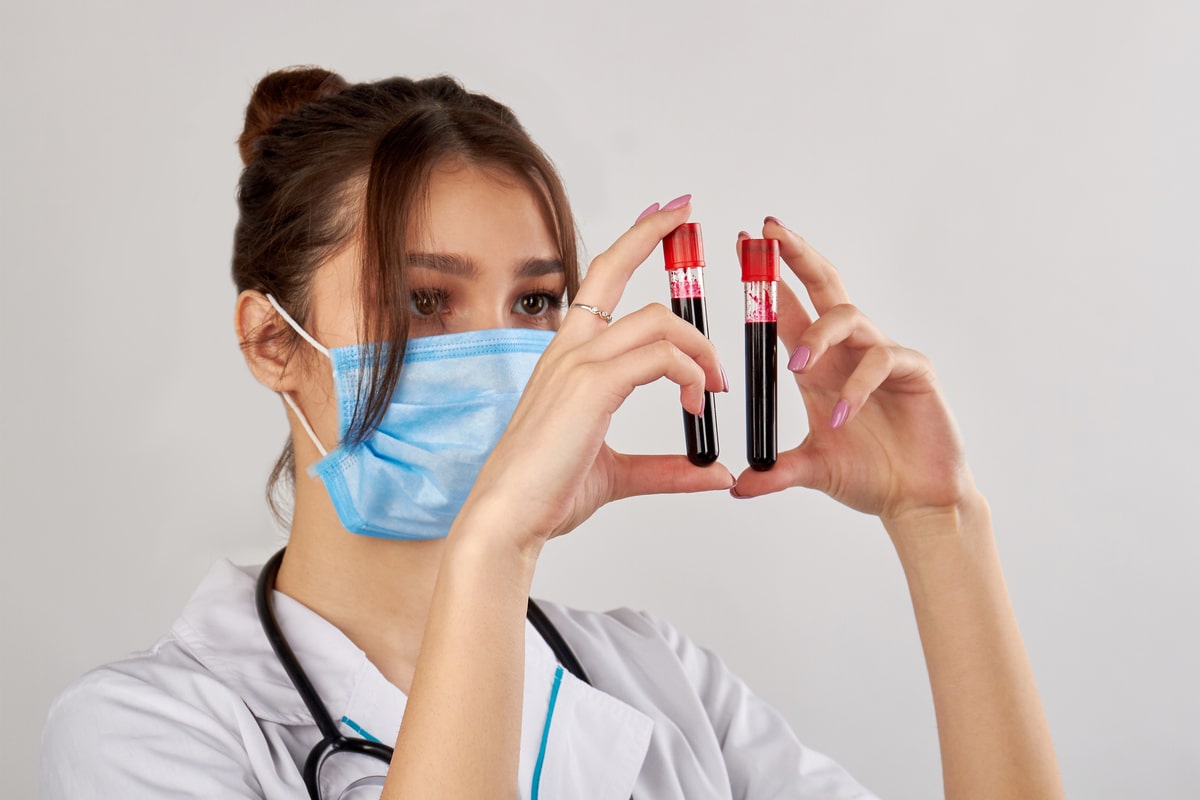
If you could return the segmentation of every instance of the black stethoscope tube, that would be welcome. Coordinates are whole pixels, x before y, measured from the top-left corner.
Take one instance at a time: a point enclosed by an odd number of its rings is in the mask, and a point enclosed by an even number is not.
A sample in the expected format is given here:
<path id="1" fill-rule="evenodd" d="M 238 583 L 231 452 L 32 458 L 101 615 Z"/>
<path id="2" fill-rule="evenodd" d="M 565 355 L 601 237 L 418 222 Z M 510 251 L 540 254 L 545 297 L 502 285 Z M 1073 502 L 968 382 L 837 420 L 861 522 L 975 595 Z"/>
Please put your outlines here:
<path id="1" fill-rule="evenodd" d="M 282 548 L 264 564 L 256 585 L 256 608 L 265 635 L 320 731 L 322 739 L 310 752 L 303 769 L 303 778 L 311 800 L 319 800 L 318 776 L 321 766 L 329 756 L 342 752 L 362 754 L 390 764 L 394 748 L 379 742 L 344 736 L 338 729 L 281 631 L 274 610 L 274 590 L 276 577 L 286 549 Z M 591 684 L 577 658 L 550 620 L 531 598 L 528 603 L 527 618 L 550 647 L 558 661 L 577 678 Z"/>
<path id="2" fill-rule="evenodd" d="M 341 734 L 283 635 L 274 612 L 274 586 L 277 575 L 286 547 L 275 554 L 264 566 L 257 582 L 256 605 L 262 628 L 276 655 L 297 690 L 319 729 L 323 739 L 310 751 L 303 768 L 303 779 L 311 800 L 320 800 L 318 775 L 326 759 L 339 752 L 356 753 L 372 757 L 389 765 L 394 749 L 382 743 L 360 738 L 350 738 Z"/>

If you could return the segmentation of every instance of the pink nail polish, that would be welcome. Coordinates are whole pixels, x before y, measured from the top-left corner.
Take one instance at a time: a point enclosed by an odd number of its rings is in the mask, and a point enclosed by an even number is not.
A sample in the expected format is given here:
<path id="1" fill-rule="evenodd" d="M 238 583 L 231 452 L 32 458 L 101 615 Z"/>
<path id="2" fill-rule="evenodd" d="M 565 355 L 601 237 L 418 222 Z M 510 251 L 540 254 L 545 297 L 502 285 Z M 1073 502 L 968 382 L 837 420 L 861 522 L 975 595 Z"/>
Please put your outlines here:
<path id="1" fill-rule="evenodd" d="M 636 219 L 635 224 L 637 224 L 650 215 L 658 211 L 660 207 L 659 204 L 655 202 L 645 209 Z"/>
<path id="2" fill-rule="evenodd" d="M 671 201 L 661 208 L 663 210 L 668 211 L 675 210 L 684 206 L 690 202 L 692 195 L 690 194 L 685 194 Z"/>
<path id="3" fill-rule="evenodd" d="M 835 406 L 833 412 L 831 420 L 831 428 L 836 429 L 841 428 L 845 423 L 849 413 L 849 406 L 848 402 L 844 400 L 840 400 Z"/>
<path id="4" fill-rule="evenodd" d="M 729 389 L 729 384 L 727 376 L 723 366 L 720 368 L 723 380 L 723 391 L 728 393 Z"/>
<path id="5" fill-rule="evenodd" d="M 811 356 L 811 351 L 809 347 L 801 345 L 793 353 L 788 363 L 788 369 L 793 372 L 798 372 L 804 369 L 808 362 Z"/>

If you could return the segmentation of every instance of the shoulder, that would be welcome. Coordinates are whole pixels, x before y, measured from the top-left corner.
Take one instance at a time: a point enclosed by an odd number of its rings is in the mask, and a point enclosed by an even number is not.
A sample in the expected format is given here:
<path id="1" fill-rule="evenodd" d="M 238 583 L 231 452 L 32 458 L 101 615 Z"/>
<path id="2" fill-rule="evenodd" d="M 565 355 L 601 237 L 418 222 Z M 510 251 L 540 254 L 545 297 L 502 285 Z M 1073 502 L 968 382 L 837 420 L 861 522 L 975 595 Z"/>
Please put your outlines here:
<path id="1" fill-rule="evenodd" d="M 150 649 L 91 670 L 68 686 L 51 705 L 46 734 L 69 733 L 74 724 L 95 720 L 99 722 L 123 718 L 137 718 L 143 723 L 163 715 L 185 713 L 184 709 L 203 711 L 206 717 L 221 716 L 221 709 L 238 702 L 236 694 L 223 684 L 171 636 L 166 636 Z"/>
<path id="2" fill-rule="evenodd" d="M 672 624 L 650 612 L 623 607 L 603 612 L 579 610 L 555 603 L 538 600 L 539 604 L 566 640 L 582 659 L 585 653 L 593 660 L 617 659 L 628 663 L 651 662 L 661 669 L 665 662 L 685 673 L 711 667 L 725 668 L 718 656 L 697 644 Z"/>
<path id="3" fill-rule="evenodd" d="M 151 649 L 90 671 L 66 688 L 51 705 L 42 737 L 42 789 L 44 797 L 150 796 L 168 786 L 194 792 L 219 780 L 219 790 L 232 797 L 256 795 L 244 763 L 246 750 L 238 733 L 252 717 L 234 691 L 225 686 L 169 635 Z"/>
<path id="4" fill-rule="evenodd" d="M 544 600 L 537 600 L 538 604 L 559 628 L 570 631 L 570 636 L 578 640 L 597 643 L 604 642 L 619 646 L 654 645 L 673 648 L 681 643 L 688 641 L 675 627 L 649 612 L 623 607 L 603 612 L 583 610 Z"/>

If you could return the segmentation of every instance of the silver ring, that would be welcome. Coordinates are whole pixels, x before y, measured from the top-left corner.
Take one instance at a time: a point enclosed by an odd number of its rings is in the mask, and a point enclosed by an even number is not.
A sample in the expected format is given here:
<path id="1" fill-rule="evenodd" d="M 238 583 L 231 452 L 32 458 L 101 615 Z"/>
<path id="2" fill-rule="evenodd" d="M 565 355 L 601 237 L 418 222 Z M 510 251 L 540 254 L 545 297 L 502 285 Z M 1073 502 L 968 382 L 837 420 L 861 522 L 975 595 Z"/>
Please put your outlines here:
<path id="1" fill-rule="evenodd" d="M 607 324 L 611 324 L 613 320 L 612 315 L 594 306 L 580 303 L 572 303 L 569 308 L 579 308 L 589 312 L 603 319 Z"/>

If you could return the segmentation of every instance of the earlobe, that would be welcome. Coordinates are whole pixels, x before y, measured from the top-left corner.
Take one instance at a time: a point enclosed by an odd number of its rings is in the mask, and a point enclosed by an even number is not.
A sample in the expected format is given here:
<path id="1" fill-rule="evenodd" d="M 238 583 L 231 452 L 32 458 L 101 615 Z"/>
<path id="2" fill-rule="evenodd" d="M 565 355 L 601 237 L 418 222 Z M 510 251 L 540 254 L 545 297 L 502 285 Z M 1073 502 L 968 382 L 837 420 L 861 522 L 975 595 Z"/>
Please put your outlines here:
<path id="1" fill-rule="evenodd" d="M 283 392 L 294 388 L 286 384 L 285 376 L 290 350 L 286 345 L 288 339 L 286 323 L 281 319 L 264 294 L 258 291 L 246 290 L 238 295 L 235 310 L 235 328 L 239 343 L 248 367 L 257 380 L 272 391 Z"/>

